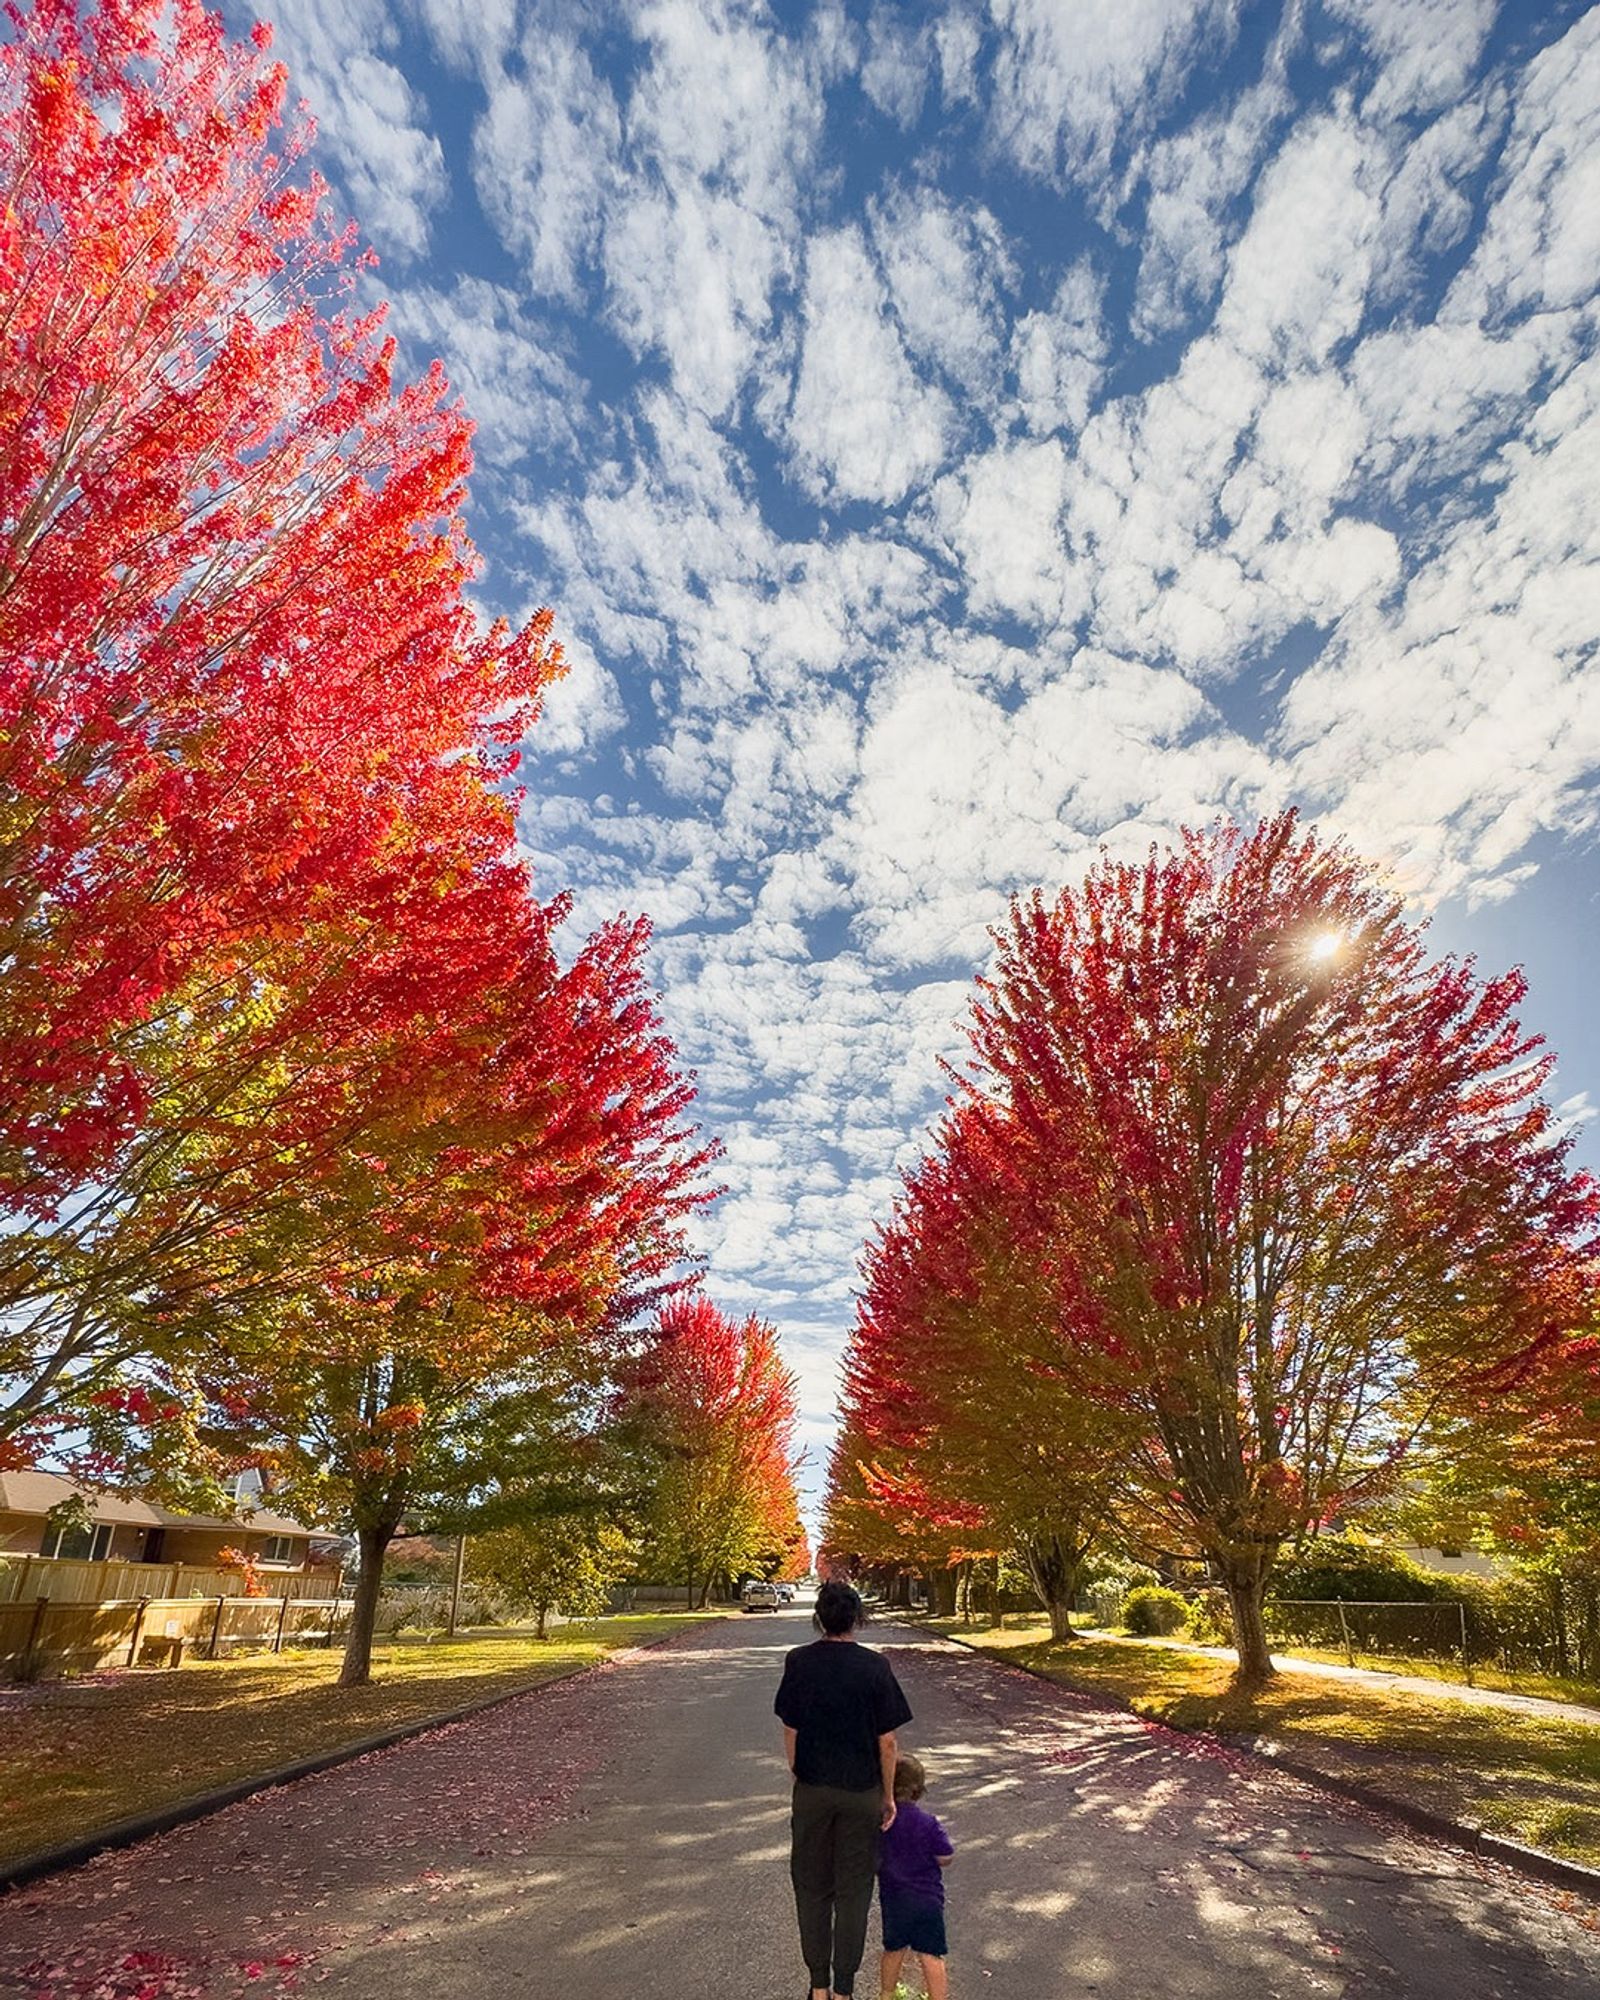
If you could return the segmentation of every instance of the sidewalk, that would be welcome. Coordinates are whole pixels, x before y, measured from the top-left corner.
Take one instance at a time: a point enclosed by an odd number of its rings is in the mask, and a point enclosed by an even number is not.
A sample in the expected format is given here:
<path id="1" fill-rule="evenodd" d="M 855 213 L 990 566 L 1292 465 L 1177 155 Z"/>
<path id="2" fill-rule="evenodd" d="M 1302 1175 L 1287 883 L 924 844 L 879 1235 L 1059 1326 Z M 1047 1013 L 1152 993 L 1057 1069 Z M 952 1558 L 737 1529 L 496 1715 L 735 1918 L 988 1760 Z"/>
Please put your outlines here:
<path id="1" fill-rule="evenodd" d="M 1453 1699 L 1472 1705 L 1502 1709 L 1544 1718 L 1600 1726 L 1600 1708 L 1546 1698 L 1520 1695 L 1501 1690 L 1473 1687 L 1462 1683 L 1371 1668 L 1352 1667 L 1285 1654 L 1273 1654 L 1273 1664 L 1282 1671 L 1357 1684 L 1390 1692 L 1407 1693 L 1421 1697 Z M 1098 1628 L 1078 1628 L 1075 1636 L 1106 1643 L 1161 1647 L 1229 1662 L 1235 1657 L 1230 1648 L 1207 1646 L 1169 1637 L 1134 1637 Z"/>

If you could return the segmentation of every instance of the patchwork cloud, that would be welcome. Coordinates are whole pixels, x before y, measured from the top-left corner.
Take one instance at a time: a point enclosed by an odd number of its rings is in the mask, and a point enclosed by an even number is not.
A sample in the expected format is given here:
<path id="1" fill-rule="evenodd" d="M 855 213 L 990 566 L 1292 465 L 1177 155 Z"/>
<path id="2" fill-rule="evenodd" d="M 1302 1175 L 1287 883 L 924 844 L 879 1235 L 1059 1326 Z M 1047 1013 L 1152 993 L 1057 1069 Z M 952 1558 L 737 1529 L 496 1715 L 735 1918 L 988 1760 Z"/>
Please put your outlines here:
<path id="1" fill-rule="evenodd" d="M 809 1434 L 823 1440 L 858 1251 L 941 1096 L 939 1061 L 960 1056 L 963 1000 L 1008 892 L 1075 872 L 1101 847 L 1136 854 L 1183 823 L 1297 801 L 1376 856 L 1423 906 L 1537 911 L 1541 882 L 1593 837 L 1600 758 L 1600 10 L 1496 9 L 1492 0 L 1088 0 L 767 8 L 755 0 L 486 0 L 320 9 L 285 0 L 284 45 L 322 120 L 324 164 L 384 249 L 394 325 L 413 364 L 441 353 L 479 419 L 475 520 L 490 608 L 553 604 L 573 662 L 534 743 L 521 834 L 545 886 L 572 888 L 577 924 L 648 909 L 669 1026 L 701 1073 L 705 1118 L 727 1138 L 729 1195 L 703 1224 L 710 1284 L 730 1303 L 774 1312 L 805 1375 Z M 1562 1075 L 1576 1118 L 1600 1084 L 1600 1047 Z"/>

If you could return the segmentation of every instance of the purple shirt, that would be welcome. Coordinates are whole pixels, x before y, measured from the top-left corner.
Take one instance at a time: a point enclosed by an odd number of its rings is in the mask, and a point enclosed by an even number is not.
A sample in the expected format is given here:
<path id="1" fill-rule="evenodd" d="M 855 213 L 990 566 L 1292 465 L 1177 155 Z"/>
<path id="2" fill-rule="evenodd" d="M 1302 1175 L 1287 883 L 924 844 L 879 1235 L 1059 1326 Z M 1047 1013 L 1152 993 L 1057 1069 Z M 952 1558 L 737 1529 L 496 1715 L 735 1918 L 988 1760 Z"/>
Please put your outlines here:
<path id="1" fill-rule="evenodd" d="M 894 1824 L 880 1837 L 879 1886 L 884 1901 L 911 1901 L 942 1906 L 944 1902 L 943 1870 L 937 1857 L 952 1855 L 953 1847 L 940 1821 L 913 1801 L 898 1802 Z"/>

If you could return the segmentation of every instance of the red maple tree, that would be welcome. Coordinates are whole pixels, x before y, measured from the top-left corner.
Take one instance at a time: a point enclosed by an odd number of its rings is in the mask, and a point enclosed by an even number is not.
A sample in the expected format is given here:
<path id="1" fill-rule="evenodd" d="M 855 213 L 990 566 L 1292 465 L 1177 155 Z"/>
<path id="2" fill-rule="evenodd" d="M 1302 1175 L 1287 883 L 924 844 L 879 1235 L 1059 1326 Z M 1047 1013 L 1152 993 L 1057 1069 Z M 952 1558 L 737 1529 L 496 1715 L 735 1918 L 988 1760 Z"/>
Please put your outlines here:
<path id="1" fill-rule="evenodd" d="M 542 614 L 525 632 L 481 628 L 463 598 L 476 561 L 459 519 L 471 429 L 440 373 L 400 386 L 380 316 L 349 309 L 354 237 L 327 224 L 322 185 L 300 165 L 308 128 L 282 126 L 285 79 L 262 32 L 235 44 L 195 0 L 36 0 L 12 7 L 0 58 L 0 1085 L 0 1376 L 6 1380 L 0 1438 L 67 1421 L 152 1337 L 150 1313 L 257 1197 L 350 1147 L 408 1030 L 417 1040 L 496 969 L 480 964 L 510 899 L 527 893 L 511 855 L 509 804 L 494 793 L 559 661 Z"/>
<path id="2" fill-rule="evenodd" d="M 683 1579 L 688 1603 L 702 1602 L 713 1584 L 748 1567 L 782 1568 L 792 1549 L 797 1518 L 794 1433 L 798 1410 L 796 1382 L 783 1363 L 776 1330 L 757 1316 L 736 1319 L 696 1292 L 673 1300 L 662 1309 L 639 1355 L 626 1372 L 623 1408 L 645 1437 L 654 1468 L 648 1544 L 664 1574 Z"/>
<path id="3" fill-rule="evenodd" d="M 270 1466 L 283 1501 L 356 1533 L 361 1558 L 342 1681 L 365 1682 L 385 1552 L 403 1523 L 418 1533 L 448 1517 L 462 1518 L 548 1467 L 548 1410 L 571 1384 L 601 1377 L 626 1352 L 619 1324 L 637 1299 L 670 1284 L 684 1253 L 682 1222 L 708 1195 L 703 1171 L 712 1155 L 689 1121 L 694 1091 L 660 1025 L 642 968 L 648 927 L 619 921 L 590 938 L 565 970 L 542 934 L 510 976 L 441 1026 L 428 1066 L 394 1081 L 387 1123 L 371 1142 L 243 1227 L 237 1250 L 276 1277 L 252 1296 L 201 1294 L 179 1328 L 178 1352 L 203 1354 L 202 1373 L 223 1447 Z"/>
<path id="4" fill-rule="evenodd" d="M 1054 1213 L 1048 1182 L 1021 1131 L 986 1104 L 968 1102 L 951 1111 L 928 1154 L 910 1173 L 893 1218 L 867 1247 L 858 1317 L 844 1362 L 843 1432 L 857 1454 L 853 1529 L 858 1553 L 874 1509 L 881 1523 L 867 1544 L 880 1560 L 887 1549 L 926 1570 L 978 1555 L 1013 1551 L 1026 1569 L 1058 1639 L 1071 1637 L 1069 1611 L 1091 1550 L 1111 1519 L 1130 1438 L 1062 1363 L 1068 1335 L 1053 1249 Z M 846 1530 L 836 1503 L 830 1531 L 835 1540 Z"/>
<path id="5" fill-rule="evenodd" d="M 1280 1546 L 1389 1489 L 1412 1440 L 1441 1413 L 1490 1394 L 1588 1319 L 1599 1208 L 1542 1091 L 1552 1061 L 1517 1024 L 1521 974 L 1482 980 L 1471 964 L 1428 961 L 1423 937 L 1371 869 L 1284 815 L 1249 831 L 1223 823 L 1137 865 L 1102 861 L 1078 888 L 1016 900 L 973 1008 L 972 1063 L 934 1153 L 872 1257 L 854 1363 L 853 1419 L 865 1484 L 903 1503 L 987 1512 L 1044 1443 L 1064 1496 L 1076 1491 L 1075 1412 L 1099 1410 L 1114 1449 L 1118 1504 L 1145 1544 L 1204 1557 L 1230 1598 L 1243 1681 L 1270 1675 L 1262 1596 Z M 947 1199 L 975 1129 L 1008 1157 L 1013 1197 L 1003 1176 L 969 1204 Z M 880 1443 L 903 1455 L 872 1473 Z"/>
<path id="6" fill-rule="evenodd" d="M 1543 1089 L 1552 1061 L 1517 1024 L 1521 974 L 1480 980 L 1471 964 L 1428 961 L 1423 937 L 1370 868 L 1283 815 L 1248 832 L 1224 823 L 1139 866 L 1102 862 L 1078 890 L 1016 902 L 974 1009 L 972 1095 L 996 1104 L 1025 1131 L 1051 1191 L 1076 1372 L 1107 1407 L 1138 1417 L 1137 1488 L 1149 1518 L 1202 1550 L 1230 1594 L 1243 1679 L 1270 1675 L 1261 1597 L 1280 1544 L 1380 1489 L 1431 1407 L 1561 1334 L 1581 1316 L 1598 1215 L 1594 1184 L 1574 1171 Z"/>

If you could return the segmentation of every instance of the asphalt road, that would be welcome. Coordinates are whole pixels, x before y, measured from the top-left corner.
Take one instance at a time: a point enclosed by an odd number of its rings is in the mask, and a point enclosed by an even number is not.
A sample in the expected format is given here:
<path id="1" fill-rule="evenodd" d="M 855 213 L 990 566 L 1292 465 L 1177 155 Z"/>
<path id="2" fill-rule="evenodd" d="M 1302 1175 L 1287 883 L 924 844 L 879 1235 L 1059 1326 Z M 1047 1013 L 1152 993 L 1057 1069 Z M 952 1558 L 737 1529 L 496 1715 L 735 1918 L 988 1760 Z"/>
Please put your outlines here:
<path id="1" fill-rule="evenodd" d="M 487 1715 L 286 1789 L 10 1898 L 0 1909 L 0 1991 L 40 2000 L 207 2000 L 295 1992 L 348 2000 L 699 2000 L 796 2000 L 804 1987 L 786 1881 L 786 1786 L 770 1704 L 784 1649 L 809 1637 L 801 1612 L 740 1617 L 511 1703 Z M 950 1645 L 886 1627 L 881 1632 L 917 1716 L 904 1738 L 930 1765 L 929 1805 L 944 1817 L 959 1850 L 949 1880 L 954 1992 L 1000 2000 L 1270 2000 L 1312 1995 L 1354 2000 L 1571 2000 L 1600 1993 L 1600 1912 L 1383 1824 L 1254 1764 L 1070 1697 Z M 870 1957 L 858 1992 L 876 1990 Z"/>

